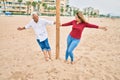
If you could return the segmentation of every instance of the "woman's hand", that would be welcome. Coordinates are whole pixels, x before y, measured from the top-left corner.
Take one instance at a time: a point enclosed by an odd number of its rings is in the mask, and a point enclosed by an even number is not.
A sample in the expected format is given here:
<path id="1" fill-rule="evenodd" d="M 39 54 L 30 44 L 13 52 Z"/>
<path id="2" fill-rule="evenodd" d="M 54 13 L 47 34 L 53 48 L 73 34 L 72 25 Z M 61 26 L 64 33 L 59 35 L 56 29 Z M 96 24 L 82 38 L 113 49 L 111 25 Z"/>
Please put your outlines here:
<path id="1" fill-rule="evenodd" d="M 101 29 L 105 31 L 107 31 L 107 28 L 105 27 L 99 27 L 99 29 Z"/>
<path id="2" fill-rule="evenodd" d="M 61 26 L 62 26 L 61 22 L 60 25 Z"/>

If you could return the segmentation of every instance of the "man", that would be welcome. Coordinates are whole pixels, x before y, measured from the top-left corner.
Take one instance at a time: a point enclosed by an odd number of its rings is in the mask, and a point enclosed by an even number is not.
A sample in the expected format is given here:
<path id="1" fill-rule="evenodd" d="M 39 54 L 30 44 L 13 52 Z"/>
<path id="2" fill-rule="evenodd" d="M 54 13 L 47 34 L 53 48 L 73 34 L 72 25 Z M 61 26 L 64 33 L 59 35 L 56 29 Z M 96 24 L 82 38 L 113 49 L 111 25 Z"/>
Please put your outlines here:
<path id="1" fill-rule="evenodd" d="M 32 14 L 32 20 L 24 27 L 18 27 L 17 31 L 18 30 L 21 30 L 19 31 L 27 29 L 31 27 L 32 27 L 35 32 L 36 36 L 36 39 L 44 54 L 45 60 L 48 61 L 48 59 L 51 59 L 51 49 L 48 41 L 48 37 L 46 27 L 48 25 L 56 24 L 55 23 L 54 21 L 50 21 L 40 18 L 39 17 L 38 13 L 34 12 Z"/>

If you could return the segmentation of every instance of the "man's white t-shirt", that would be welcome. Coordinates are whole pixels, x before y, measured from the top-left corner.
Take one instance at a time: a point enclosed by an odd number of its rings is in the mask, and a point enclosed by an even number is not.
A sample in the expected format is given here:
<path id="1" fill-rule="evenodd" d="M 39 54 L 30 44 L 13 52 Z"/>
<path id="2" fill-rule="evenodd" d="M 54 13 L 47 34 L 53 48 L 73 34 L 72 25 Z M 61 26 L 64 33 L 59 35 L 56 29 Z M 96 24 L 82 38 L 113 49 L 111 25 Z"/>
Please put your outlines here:
<path id="1" fill-rule="evenodd" d="M 46 19 L 39 18 L 38 22 L 36 22 L 38 23 L 34 22 L 33 18 L 25 27 L 27 29 L 31 27 L 34 29 L 36 35 L 36 39 L 39 39 L 40 41 L 41 42 L 48 38 L 46 27 L 48 25 L 53 25 L 54 23 L 54 21 L 44 20 Z"/>

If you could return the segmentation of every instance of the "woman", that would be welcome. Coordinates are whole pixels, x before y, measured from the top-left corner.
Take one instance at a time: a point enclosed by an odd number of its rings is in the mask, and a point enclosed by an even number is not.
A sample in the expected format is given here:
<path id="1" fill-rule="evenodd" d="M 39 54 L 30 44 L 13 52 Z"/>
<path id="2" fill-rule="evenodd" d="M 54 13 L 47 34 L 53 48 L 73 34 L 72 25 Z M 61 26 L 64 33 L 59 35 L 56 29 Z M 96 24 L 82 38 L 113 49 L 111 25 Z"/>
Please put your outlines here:
<path id="1" fill-rule="evenodd" d="M 83 29 L 87 27 L 88 28 L 94 28 L 101 29 L 106 31 L 108 29 L 106 27 L 96 26 L 98 25 L 91 24 L 85 21 L 84 17 L 82 13 L 83 12 L 77 12 L 75 18 L 75 20 L 73 20 L 67 23 L 62 24 L 61 26 L 68 26 L 72 25 L 72 30 L 68 36 L 67 41 L 67 48 L 65 58 L 65 62 L 67 62 L 69 55 L 71 59 L 71 64 L 75 63 L 74 62 L 73 50 L 75 49 L 80 41 L 83 30 Z"/>

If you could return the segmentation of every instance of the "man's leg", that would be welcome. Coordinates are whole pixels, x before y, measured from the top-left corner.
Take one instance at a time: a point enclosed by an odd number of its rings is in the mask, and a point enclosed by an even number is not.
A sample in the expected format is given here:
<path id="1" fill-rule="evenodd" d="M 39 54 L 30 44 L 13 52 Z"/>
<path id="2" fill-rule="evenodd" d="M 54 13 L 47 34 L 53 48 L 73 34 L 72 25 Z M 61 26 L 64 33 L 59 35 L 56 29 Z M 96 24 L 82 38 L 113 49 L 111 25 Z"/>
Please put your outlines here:
<path id="1" fill-rule="evenodd" d="M 48 57 L 47 52 L 46 50 L 43 50 L 43 53 L 46 61 L 48 61 Z"/>
<path id="2" fill-rule="evenodd" d="M 51 59 L 52 61 L 51 54 L 51 50 L 48 51 L 49 59 Z"/>
<path id="3" fill-rule="evenodd" d="M 42 50 L 43 53 L 46 61 L 48 61 L 48 57 L 47 52 L 45 48 L 45 42 L 44 41 L 42 42 L 41 43 L 39 39 L 37 39 L 37 41 Z"/>
<path id="4" fill-rule="evenodd" d="M 48 39 L 46 39 L 45 42 L 45 48 L 47 49 L 47 53 L 49 57 L 49 59 L 53 59 L 51 57 L 51 47 L 50 47 Z"/>

